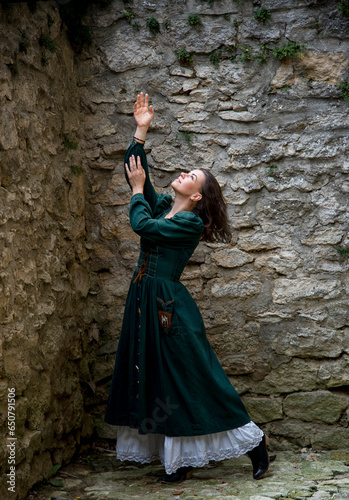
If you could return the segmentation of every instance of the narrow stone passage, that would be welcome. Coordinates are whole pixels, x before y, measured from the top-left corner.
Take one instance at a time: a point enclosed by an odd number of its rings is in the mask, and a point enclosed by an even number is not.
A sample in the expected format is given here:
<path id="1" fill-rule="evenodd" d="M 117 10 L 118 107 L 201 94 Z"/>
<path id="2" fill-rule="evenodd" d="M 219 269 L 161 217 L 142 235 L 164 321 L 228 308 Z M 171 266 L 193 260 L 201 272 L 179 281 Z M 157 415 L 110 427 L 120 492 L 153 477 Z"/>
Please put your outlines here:
<path id="1" fill-rule="evenodd" d="M 164 472 L 161 464 L 143 465 L 132 463 L 122 463 L 115 460 L 113 454 L 105 451 L 94 452 L 79 459 L 62 470 L 61 478 L 64 486 L 59 488 L 52 486 L 44 486 L 38 487 L 27 495 L 27 500 L 61 500 L 86 499 L 101 500 L 108 499 L 119 500 L 140 499 L 167 500 L 172 499 L 203 500 L 209 498 L 220 500 L 238 499 L 243 500 L 272 500 L 288 499 L 301 500 L 305 499 L 322 500 L 349 500 L 349 452 L 323 452 L 319 453 L 304 449 L 299 452 L 278 452 L 271 464 L 270 471 L 261 481 L 252 480 L 251 466 L 248 457 L 223 461 L 217 467 L 197 469 L 192 479 L 172 486 L 161 484 L 155 480 Z"/>

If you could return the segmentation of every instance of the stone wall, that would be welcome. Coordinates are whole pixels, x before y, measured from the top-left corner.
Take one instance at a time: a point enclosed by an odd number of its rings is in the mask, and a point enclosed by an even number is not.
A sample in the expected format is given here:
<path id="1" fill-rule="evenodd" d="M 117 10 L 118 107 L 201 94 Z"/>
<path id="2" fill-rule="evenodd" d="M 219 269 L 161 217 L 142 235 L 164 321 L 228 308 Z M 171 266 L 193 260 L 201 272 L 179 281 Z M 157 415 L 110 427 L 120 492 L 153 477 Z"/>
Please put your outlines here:
<path id="1" fill-rule="evenodd" d="M 88 417 L 84 417 L 82 381 L 89 380 L 89 350 L 93 343 L 93 332 L 87 328 L 90 322 L 86 298 L 89 289 L 88 254 L 85 245 L 85 201 L 84 174 L 81 169 L 81 134 L 79 97 L 74 62 L 74 55 L 62 26 L 56 2 L 38 2 L 36 12 L 30 11 L 26 3 L 14 4 L 7 10 L 0 9 L 0 101 L 1 109 L 0 132 L 0 239 L 1 251 L 0 274 L 0 395 L 1 446 L 0 450 L 1 478 L 0 495 L 2 499 L 24 498 L 28 487 L 48 476 L 52 466 L 70 460 L 83 436 L 91 436 L 92 429 Z M 7 426 L 8 390 L 14 388 L 16 397 L 15 441 L 9 441 L 10 434 Z M 8 491 L 7 473 L 9 469 L 7 445 L 15 443 L 16 492 Z M 42 34 L 58 46 L 54 53 L 38 43 Z"/>
<path id="2" fill-rule="evenodd" d="M 348 51 L 349 21 L 339 15 L 337 1 L 265 0 L 263 6 L 271 12 L 266 25 L 253 18 L 263 4 L 247 0 L 128 2 L 114 0 L 108 7 L 89 9 L 94 38 L 92 46 L 74 57 L 54 2 L 38 2 L 35 14 L 23 3 L 14 5 L 0 17 L 1 62 L 0 81 L 1 122 L 0 127 L 1 204 L 0 339 L 0 418 L 4 431 L 0 462 L 6 468 L 7 390 L 13 386 L 16 391 L 16 465 L 18 499 L 34 483 L 47 476 L 52 466 L 69 460 L 85 436 L 113 437 L 116 430 L 102 423 L 129 281 L 138 256 L 138 240 L 127 222 L 130 193 L 123 176 L 122 159 L 134 131 L 132 108 L 138 91 L 149 91 L 156 113 L 146 144 L 152 177 L 160 192 L 171 192 L 170 182 L 180 171 L 205 166 L 218 177 L 228 202 L 234 232 L 232 245 L 200 244 L 182 278 L 200 307 L 212 345 L 236 388 L 240 391 L 253 419 L 269 433 L 274 449 L 310 446 L 319 449 L 347 447 L 349 443 L 348 412 L 349 363 L 348 278 L 348 147 L 349 109 L 337 84 L 348 79 Z M 300 56 L 279 60 L 272 52 L 286 40 L 306 45 Z M 186 65 L 179 63 L 177 51 L 185 49 L 193 59 Z M 156 17 L 161 31 L 152 33 L 146 21 Z M 55 53 L 43 47 L 49 37 L 58 44 Z M 188 22 L 189 13 L 201 16 L 197 29 Z M 0 494 L 6 499 L 7 491 L 3 475 Z"/>
<path id="3" fill-rule="evenodd" d="M 349 106 L 343 99 L 338 85 L 348 78 L 349 21 L 338 12 L 338 1 L 283 0 L 247 1 L 114 1 L 104 13 L 91 12 L 95 39 L 88 56 L 80 60 L 79 75 L 83 106 L 90 111 L 83 136 L 89 186 L 87 213 L 87 239 L 91 251 L 94 304 L 100 340 L 95 367 L 94 394 L 90 402 L 100 436 L 114 436 L 114 430 L 102 422 L 127 290 L 138 252 L 138 240 L 128 224 L 129 191 L 124 182 L 122 159 L 134 131 L 132 108 L 138 91 L 150 93 L 156 114 L 146 145 L 153 180 L 160 191 L 171 193 L 170 182 L 180 171 L 205 166 L 217 175 L 229 205 L 234 234 L 232 245 L 200 244 L 182 278 L 202 310 L 209 338 L 228 375 L 241 394 L 254 420 L 270 434 L 274 449 L 310 446 L 320 449 L 348 447 L 349 441 L 348 415 L 349 359 L 348 282 L 348 209 L 349 175 L 348 148 Z M 272 52 L 286 42 L 291 55 L 299 56 L 280 59 Z M 253 17 L 264 6 L 270 13 L 269 22 L 264 24 Z M 193 59 L 187 65 L 179 63 L 178 50 L 186 50 Z M 147 25 L 152 17 L 159 21 L 159 32 L 152 33 Z"/>

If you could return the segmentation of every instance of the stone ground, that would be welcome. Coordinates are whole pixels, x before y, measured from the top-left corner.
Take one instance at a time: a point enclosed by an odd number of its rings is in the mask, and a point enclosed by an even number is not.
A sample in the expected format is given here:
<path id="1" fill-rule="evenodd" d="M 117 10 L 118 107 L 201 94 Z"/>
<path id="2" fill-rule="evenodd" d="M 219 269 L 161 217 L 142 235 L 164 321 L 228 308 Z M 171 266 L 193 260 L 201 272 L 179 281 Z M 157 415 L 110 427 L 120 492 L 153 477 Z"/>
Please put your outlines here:
<path id="1" fill-rule="evenodd" d="M 121 500 L 137 499 L 162 500 L 178 499 L 183 500 L 205 500 L 211 498 L 218 500 L 271 500 L 288 499 L 301 500 L 305 499 L 322 500 L 349 500 L 349 452 L 316 452 L 306 449 L 295 452 L 277 452 L 266 476 L 258 481 L 252 480 L 251 465 L 246 456 L 221 462 L 217 466 L 197 469 L 191 479 L 173 486 L 164 485 L 155 481 L 163 472 L 162 466 L 158 463 L 147 465 L 117 462 L 110 451 L 98 448 L 79 457 L 72 463 L 61 470 L 52 481 L 56 486 L 49 483 L 39 485 L 27 495 L 26 500 L 100 500 L 104 499 Z"/>

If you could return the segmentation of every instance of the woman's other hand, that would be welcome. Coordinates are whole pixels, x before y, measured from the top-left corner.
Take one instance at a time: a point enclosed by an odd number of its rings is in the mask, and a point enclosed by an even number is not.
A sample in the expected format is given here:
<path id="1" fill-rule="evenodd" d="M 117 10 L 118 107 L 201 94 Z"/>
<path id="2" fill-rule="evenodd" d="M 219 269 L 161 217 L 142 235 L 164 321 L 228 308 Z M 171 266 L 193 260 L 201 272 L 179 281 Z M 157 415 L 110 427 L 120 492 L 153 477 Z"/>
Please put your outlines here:
<path id="1" fill-rule="evenodd" d="M 139 193 L 143 194 L 144 183 L 146 179 L 146 175 L 144 170 L 141 164 L 140 156 L 137 157 L 137 164 L 134 154 L 129 159 L 129 167 L 126 163 L 125 166 L 129 181 L 133 191 L 133 195 Z"/>
<path id="2" fill-rule="evenodd" d="M 149 95 L 147 94 L 144 95 L 142 91 L 137 97 L 137 101 L 134 105 L 134 116 L 137 126 L 142 129 L 143 128 L 148 129 L 149 126 L 152 120 L 154 115 L 154 111 L 152 105 L 149 106 Z"/>

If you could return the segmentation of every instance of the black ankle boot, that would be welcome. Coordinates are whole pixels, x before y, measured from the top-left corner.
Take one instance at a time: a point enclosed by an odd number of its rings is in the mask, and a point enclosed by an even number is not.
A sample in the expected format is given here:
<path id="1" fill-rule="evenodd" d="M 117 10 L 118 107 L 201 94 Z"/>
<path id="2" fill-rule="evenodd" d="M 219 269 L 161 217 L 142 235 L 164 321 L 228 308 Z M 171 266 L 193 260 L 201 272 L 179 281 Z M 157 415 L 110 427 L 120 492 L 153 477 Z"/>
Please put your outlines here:
<path id="1" fill-rule="evenodd" d="M 193 467 L 182 467 L 178 469 L 177 470 L 177 471 L 171 474 L 166 474 L 159 479 L 158 481 L 165 483 L 169 483 L 180 482 L 184 480 L 190 479 L 191 475 L 192 475 Z"/>
<path id="2" fill-rule="evenodd" d="M 270 461 L 269 458 L 265 436 L 264 434 L 262 440 L 258 446 L 254 448 L 249 452 L 247 453 L 250 458 L 252 462 L 253 468 L 253 478 L 257 480 L 262 478 L 268 470 Z"/>

